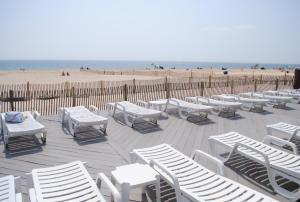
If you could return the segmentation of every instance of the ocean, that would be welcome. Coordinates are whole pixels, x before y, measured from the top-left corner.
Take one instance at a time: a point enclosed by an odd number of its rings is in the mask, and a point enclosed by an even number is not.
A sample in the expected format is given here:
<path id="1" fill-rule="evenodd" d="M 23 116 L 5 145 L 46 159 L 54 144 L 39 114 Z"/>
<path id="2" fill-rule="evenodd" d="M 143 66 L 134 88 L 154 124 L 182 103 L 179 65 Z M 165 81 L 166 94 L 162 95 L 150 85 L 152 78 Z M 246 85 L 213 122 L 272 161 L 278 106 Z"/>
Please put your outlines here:
<path id="1" fill-rule="evenodd" d="M 183 62 L 175 61 L 132 61 L 110 60 L 0 60 L 0 70 L 15 70 L 24 69 L 28 70 L 47 69 L 78 69 L 82 67 L 86 68 L 87 66 L 91 69 L 141 69 L 152 68 L 156 65 L 160 65 L 167 69 L 169 68 L 184 69 L 188 68 L 193 69 L 198 67 L 203 68 L 250 68 L 257 64 L 253 63 L 232 63 L 210 62 L 189 62 L 181 61 Z M 258 68 L 259 67 L 272 68 L 282 67 L 289 68 L 294 68 L 300 66 L 299 64 L 259 64 Z"/>

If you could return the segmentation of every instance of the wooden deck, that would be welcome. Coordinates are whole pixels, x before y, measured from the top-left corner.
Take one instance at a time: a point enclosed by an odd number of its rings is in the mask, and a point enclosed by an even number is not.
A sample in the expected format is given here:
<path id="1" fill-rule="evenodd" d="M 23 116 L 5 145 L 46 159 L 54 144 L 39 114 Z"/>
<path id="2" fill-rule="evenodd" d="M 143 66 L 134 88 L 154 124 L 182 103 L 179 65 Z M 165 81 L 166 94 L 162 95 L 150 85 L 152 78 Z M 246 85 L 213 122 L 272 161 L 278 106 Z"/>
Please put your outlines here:
<path id="1" fill-rule="evenodd" d="M 12 139 L 9 145 L 9 150 L 5 151 L 2 143 L 0 146 L 0 150 L 3 151 L 0 155 L 0 176 L 11 174 L 15 176 L 21 176 L 21 190 L 23 194 L 23 198 L 28 202 L 26 174 L 30 172 L 33 168 L 37 168 L 56 165 L 78 160 L 87 162 L 87 169 L 94 179 L 98 172 L 103 172 L 109 176 L 111 171 L 117 166 L 123 165 L 129 163 L 129 152 L 136 148 L 141 148 L 156 145 L 162 143 L 168 143 L 187 155 L 191 154 L 194 149 L 200 149 L 209 152 L 208 142 L 207 140 L 210 135 L 215 135 L 231 131 L 235 131 L 261 141 L 266 133 L 265 125 L 278 122 L 283 121 L 293 124 L 300 125 L 300 105 L 295 103 L 289 104 L 290 109 L 278 109 L 270 107 L 265 108 L 268 112 L 264 114 L 244 111 L 238 111 L 240 117 L 232 119 L 219 117 L 215 115 L 209 115 L 210 121 L 204 122 L 193 122 L 178 118 L 176 114 L 172 114 L 168 117 L 159 121 L 159 127 L 154 127 L 151 125 L 142 123 L 137 125 L 135 129 L 126 126 L 120 122 L 110 118 L 107 131 L 107 136 L 99 135 L 92 130 L 80 133 L 75 141 L 61 126 L 59 116 L 43 117 L 41 121 L 48 129 L 47 144 L 44 146 L 40 144 L 38 139 L 34 137 L 23 137 Z M 275 195 L 269 193 L 247 181 L 232 171 L 227 168 L 226 172 L 230 178 L 254 189 L 264 193 L 282 201 L 286 201 L 282 197 Z M 130 198 L 136 202 L 141 200 L 137 191 Z M 203 161 L 201 164 L 212 168 L 207 162 Z M 105 117 L 109 115 L 104 112 Z"/>

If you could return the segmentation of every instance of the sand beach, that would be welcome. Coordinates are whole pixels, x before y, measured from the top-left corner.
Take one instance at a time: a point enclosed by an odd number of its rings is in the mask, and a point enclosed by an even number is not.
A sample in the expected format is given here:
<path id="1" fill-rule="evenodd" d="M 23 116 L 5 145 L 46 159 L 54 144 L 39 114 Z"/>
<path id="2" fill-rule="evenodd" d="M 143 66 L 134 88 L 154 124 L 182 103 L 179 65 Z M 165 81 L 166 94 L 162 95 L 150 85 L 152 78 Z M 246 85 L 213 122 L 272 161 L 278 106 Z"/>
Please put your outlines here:
<path id="1" fill-rule="evenodd" d="M 63 70 L 26 70 L 0 71 L 0 84 L 20 84 L 28 82 L 33 83 L 50 83 L 63 83 L 67 81 L 70 82 L 77 82 L 106 81 L 122 81 L 135 79 L 138 80 L 152 80 L 167 77 L 201 77 L 210 75 L 215 76 L 220 76 L 224 75 L 224 71 L 220 69 L 180 69 L 172 70 L 174 69 L 162 70 L 141 70 L 137 69 L 133 70 L 85 70 L 83 71 L 71 69 L 65 69 Z M 257 76 L 261 75 L 266 76 L 283 76 L 285 75 L 290 76 L 294 75 L 292 71 L 286 72 L 286 71 L 270 69 L 271 70 L 249 69 L 227 69 L 227 75 L 231 76 Z M 65 76 L 61 76 L 64 72 Z M 66 76 L 68 72 L 69 76 Z"/>

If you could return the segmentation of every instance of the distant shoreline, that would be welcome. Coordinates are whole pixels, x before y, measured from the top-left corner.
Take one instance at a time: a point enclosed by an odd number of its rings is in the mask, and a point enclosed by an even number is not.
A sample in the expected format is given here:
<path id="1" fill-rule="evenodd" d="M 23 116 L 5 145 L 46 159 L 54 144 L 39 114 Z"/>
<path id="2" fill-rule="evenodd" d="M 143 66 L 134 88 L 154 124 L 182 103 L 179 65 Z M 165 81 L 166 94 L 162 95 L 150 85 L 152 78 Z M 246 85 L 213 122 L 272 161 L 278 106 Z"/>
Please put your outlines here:
<path id="1" fill-rule="evenodd" d="M 79 70 L 69 69 L 59 70 L 55 69 L 49 70 L 41 69 L 43 70 L 28 70 L 22 71 L 18 70 L 0 71 L 0 84 L 23 84 L 29 82 L 29 83 L 46 84 L 56 83 L 71 82 L 82 82 L 105 81 L 126 81 L 135 79 L 138 80 L 150 80 L 163 79 L 166 77 L 208 77 L 209 75 L 214 76 L 223 76 L 225 75 L 223 70 L 219 69 L 193 69 L 185 70 L 187 69 L 165 70 L 145 70 L 141 69 L 129 70 Z M 293 76 L 293 71 L 277 70 L 269 69 L 265 70 L 257 69 L 229 69 L 225 70 L 228 76 L 232 77 L 247 76 L 249 77 L 254 76 Z"/>
<path id="2" fill-rule="evenodd" d="M 27 70 L 59 70 L 66 69 L 79 70 L 81 67 L 84 68 L 96 69 L 101 70 L 105 69 L 110 70 L 131 70 L 135 69 L 139 70 L 146 69 L 152 69 L 156 66 L 161 66 L 165 69 L 169 69 L 173 68 L 178 69 L 195 69 L 199 68 L 210 69 L 230 68 L 235 69 L 239 69 L 243 68 L 247 69 L 251 69 L 251 67 L 256 66 L 259 68 L 263 67 L 267 69 L 282 68 L 292 69 L 300 65 L 300 64 L 278 64 L 240 63 L 214 62 L 191 62 L 181 61 L 183 62 L 175 61 L 132 61 L 110 60 L 0 60 L 0 71 L 5 70 L 18 70 L 22 69 Z"/>

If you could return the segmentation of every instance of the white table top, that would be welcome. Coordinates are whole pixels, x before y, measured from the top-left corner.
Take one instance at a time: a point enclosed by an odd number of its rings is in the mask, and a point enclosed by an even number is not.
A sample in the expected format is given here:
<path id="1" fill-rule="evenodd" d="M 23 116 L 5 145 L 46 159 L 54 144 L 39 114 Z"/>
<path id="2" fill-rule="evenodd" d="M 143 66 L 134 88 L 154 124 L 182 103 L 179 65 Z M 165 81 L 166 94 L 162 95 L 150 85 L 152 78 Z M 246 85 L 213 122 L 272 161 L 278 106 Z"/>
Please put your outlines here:
<path id="1" fill-rule="evenodd" d="M 129 183 L 131 187 L 138 186 L 155 182 L 156 180 L 156 176 L 160 175 L 152 168 L 149 165 L 145 164 L 133 163 L 135 164 L 131 164 L 117 167 L 114 171 L 111 172 L 114 179 L 118 184 Z"/>

